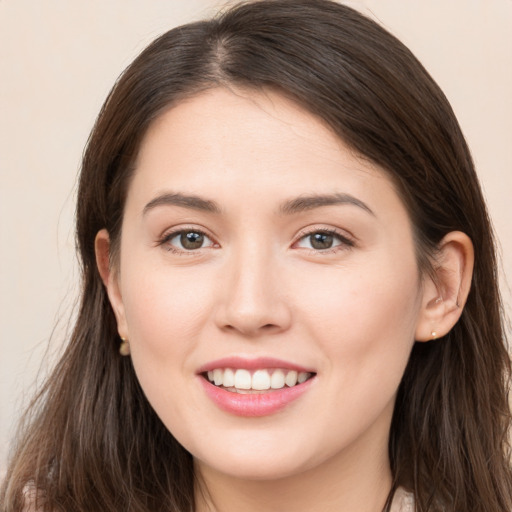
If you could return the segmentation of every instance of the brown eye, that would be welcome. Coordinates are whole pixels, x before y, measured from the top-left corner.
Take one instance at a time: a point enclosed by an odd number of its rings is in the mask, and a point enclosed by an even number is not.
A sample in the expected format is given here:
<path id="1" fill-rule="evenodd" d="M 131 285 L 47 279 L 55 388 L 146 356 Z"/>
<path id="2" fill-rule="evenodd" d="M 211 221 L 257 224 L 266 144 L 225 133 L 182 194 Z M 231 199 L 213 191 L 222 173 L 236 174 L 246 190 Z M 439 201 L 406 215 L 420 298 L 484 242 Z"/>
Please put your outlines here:
<path id="1" fill-rule="evenodd" d="M 185 232 L 180 235 L 180 243 L 184 249 L 191 250 L 201 248 L 204 242 L 204 237 L 201 233 L 193 232 Z"/>
<path id="2" fill-rule="evenodd" d="M 309 235 L 311 247 L 318 250 L 327 249 L 331 248 L 333 246 L 334 238 L 332 234 L 324 233 L 316 233 Z"/>
<path id="3" fill-rule="evenodd" d="M 181 231 L 172 233 L 165 238 L 164 243 L 169 246 L 169 250 L 182 251 L 192 251 L 213 246 L 213 242 L 203 233 L 199 231 Z"/>
<path id="4" fill-rule="evenodd" d="M 315 231 L 305 235 L 297 242 L 296 247 L 310 249 L 317 251 L 327 251 L 339 247 L 340 249 L 353 247 L 353 243 L 351 240 L 336 232 L 328 231 Z"/>

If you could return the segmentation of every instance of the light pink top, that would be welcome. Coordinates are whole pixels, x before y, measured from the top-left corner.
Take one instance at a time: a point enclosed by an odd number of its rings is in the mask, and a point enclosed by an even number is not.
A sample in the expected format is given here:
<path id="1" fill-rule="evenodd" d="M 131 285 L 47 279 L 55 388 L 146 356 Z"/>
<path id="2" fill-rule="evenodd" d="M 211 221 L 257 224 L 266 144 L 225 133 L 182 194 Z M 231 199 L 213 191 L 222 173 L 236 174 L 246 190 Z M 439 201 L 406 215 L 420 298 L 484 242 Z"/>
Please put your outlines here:
<path id="1" fill-rule="evenodd" d="M 415 508 L 414 503 L 414 499 L 413 495 L 407 492 L 404 489 L 400 488 L 395 492 L 395 494 L 391 508 L 391 512 L 414 512 Z"/>

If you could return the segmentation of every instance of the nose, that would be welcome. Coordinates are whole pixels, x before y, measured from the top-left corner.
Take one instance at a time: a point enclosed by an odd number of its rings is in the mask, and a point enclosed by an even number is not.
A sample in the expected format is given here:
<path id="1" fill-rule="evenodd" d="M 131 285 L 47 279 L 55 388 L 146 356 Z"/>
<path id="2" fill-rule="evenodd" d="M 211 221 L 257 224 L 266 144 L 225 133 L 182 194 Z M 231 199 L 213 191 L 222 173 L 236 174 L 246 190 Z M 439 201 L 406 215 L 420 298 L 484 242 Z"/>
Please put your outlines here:
<path id="1" fill-rule="evenodd" d="M 282 332 L 290 327 L 292 315 L 289 302 L 286 298 L 286 289 L 278 264 L 270 251 L 262 251 L 261 248 L 249 247 L 245 250 L 239 252 L 226 263 L 225 273 L 223 273 L 221 299 L 216 310 L 216 323 L 221 330 L 236 332 L 246 337 L 256 338 L 260 336 Z"/>

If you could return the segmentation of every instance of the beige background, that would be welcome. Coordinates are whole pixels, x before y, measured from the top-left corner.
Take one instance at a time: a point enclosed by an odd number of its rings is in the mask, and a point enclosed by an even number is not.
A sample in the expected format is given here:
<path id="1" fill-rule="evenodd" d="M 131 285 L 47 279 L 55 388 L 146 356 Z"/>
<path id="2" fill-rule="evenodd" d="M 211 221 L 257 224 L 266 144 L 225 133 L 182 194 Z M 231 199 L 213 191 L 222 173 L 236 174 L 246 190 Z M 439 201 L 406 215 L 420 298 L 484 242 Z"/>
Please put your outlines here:
<path id="1" fill-rule="evenodd" d="M 62 0 L 0 0 L 0 472 L 5 466 L 8 442 L 15 430 L 15 419 L 33 390 L 34 382 L 41 379 L 47 365 L 38 371 L 51 337 L 50 360 L 62 345 L 76 294 L 77 272 L 74 259 L 73 218 L 76 175 L 83 147 L 96 115 L 115 78 L 147 43 L 172 26 L 211 15 L 222 2 L 211 0 L 93 0 L 85 2 Z M 445 91 L 455 110 L 472 149 L 502 248 L 505 275 L 512 276 L 512 107 L 512 0 L 361 0 L 346 2 L 372 15 L 410 46 Z M 505 292 L 510 305 L 510 292 Z"/>

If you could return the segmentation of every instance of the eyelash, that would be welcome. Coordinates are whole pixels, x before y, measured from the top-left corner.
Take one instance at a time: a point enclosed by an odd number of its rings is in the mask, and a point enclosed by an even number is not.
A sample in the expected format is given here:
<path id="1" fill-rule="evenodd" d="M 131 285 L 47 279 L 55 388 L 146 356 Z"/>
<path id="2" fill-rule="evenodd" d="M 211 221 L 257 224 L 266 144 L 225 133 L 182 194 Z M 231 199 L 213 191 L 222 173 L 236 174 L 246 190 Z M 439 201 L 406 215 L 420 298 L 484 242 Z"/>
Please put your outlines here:
<path id="1" fill-rule="evenodd" d="M 167 251 L 177 254 L 184 255 L 193 255 L 202 249 L 218 246 L 207 233 L 200 229 L 190 228 L 184 228 L 164 234 L 156 245 L 164 246 Z M 331 236 L 341 243 L 330 248 L 320 249 L 302 247 L 313 254 L 331 254 L 342 250 L 346 250 L 354 247 L 355 243 L 352 239 L 341 233 L 335 229 L 317 228 L 313 228 L 301 233 L 297 240 L 292 244 L 292 248 L 309 237 L 317 234 Z M 196 249 L 181 249 L 174 246 L 170 243 L 174 238 L 188 233 L 193 233 L 204 237 L 210 241 L 211 245 L 204 247 L 200 247 Z"/>
<path id="2" fill-rule="evenodd" d="M 184 234 L 193 233 L 202 236 L 206 238 L 212 242 L 212 246 L 218 245 L 212 240 L 210 236 L 201 229 L 191 228 L 180 229 L 164 234 L 159 241 L 157 245 L 164 246 L 165 249 L 170 252 L 181 255 L 193 255 L 199 250 L 203 249 L 208 247 L 201 247 L 197 249 L 181 249 L 172 245 L 170 242 L 175 238 L 179 236 Z"/>
<path id="3" fill-rule="evenodd" d="M 335 239 L 340 242 L 339 245 L 324 249 L 304 248 L 302 249 L 308 250 L 311 254 L 318 255 L 316 254 L 325 255 L 335 253 L 341 251 L 350 249 L 355 246 L 355 241 L 347 236 L 347 235 L 333 228 L 322 228 L 321 227 L 308 229 L 300 234 L 296 242 L 294 242 L 294 246 L 311 236 L 318 234 L 331 236 Z"/>

